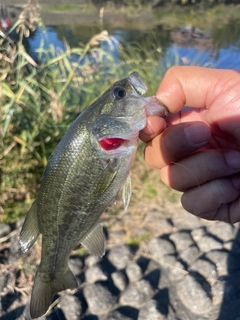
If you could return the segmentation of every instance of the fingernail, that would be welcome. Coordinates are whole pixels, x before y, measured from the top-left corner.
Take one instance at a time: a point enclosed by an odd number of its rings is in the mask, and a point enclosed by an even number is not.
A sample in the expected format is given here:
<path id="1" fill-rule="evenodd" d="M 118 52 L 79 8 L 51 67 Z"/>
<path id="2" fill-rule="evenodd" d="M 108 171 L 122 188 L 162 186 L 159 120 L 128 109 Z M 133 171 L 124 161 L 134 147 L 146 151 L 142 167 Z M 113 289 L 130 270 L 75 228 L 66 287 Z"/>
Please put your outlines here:
<path id="1" fill-rule="evenodd" d="M 239 152 L 235 150 L 231 150 L 229 151 L 225 151 L 225 158 L 229 166 L 230 167 L 234 169 L 239 169 L 240 167 L 240 152 Z"/>
<path id="2" fill-rule="evenodd" d="M 190 124 L 184 129 L 185 131 L 185 135 L 187 139 L 191 144 L 200 146 L 205 144 L 209 141 L 210 135 L 210 131 L 206 124 L 202 123 L 192 123 L 194 124 Z"/>

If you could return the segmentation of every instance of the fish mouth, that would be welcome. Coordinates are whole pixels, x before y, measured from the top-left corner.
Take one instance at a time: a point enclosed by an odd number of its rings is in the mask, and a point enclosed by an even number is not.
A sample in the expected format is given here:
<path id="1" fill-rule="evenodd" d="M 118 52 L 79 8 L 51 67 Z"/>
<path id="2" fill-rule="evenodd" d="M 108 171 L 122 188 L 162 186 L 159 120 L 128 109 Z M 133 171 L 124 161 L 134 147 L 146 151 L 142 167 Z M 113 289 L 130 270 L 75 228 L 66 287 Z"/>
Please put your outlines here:
<path id="1" fill-rule="evenodd" d="M 150 96 L 152 97 L 144 98 L 146 103 L 145 106 L 146 115 L 149 116 L 153 115 L 158 116 L 164 118 L 168 116 L 169 112 L 168 108 L 160 102 L 156 96 Z"/>

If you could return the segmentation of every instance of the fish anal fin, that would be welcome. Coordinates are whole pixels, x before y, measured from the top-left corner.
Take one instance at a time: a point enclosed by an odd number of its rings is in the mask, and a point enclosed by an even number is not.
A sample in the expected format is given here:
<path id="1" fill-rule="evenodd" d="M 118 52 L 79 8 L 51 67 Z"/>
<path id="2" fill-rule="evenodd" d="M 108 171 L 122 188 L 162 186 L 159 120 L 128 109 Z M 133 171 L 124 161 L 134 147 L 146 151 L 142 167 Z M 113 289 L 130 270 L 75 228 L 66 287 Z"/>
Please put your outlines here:
<path id="1" fill-rule="evenodd" d="M 97 224 L 93 230 L 81 241 L 81 243 L 90 253 L 95 255 L 99 257 L 102 257 L 105 253 L 105 239 L 102 226 L 101 224 Z"/>
<path id="2" fill-rule="evenodd" d="M 78 286 L 75 278 L 73 274 L 68 267 L 65 273 L 56 273 L 52 278 L 48 275 L 38 270 L 36 274 L 33 288 L 32 293 L 30 305 L 30 314 L 32 319 L 38 318 L 46 313 L 48 309 L 51 304 L 53 296 L 58 292 L 62 291 L 66 289 L 73 289 Z"/>
<path id="3" fill-rule="evenodd" d="M 124 209 L 126 212 L 130 201 L 131 195 L 132 194 L 131 179 L 130 174 L 129 174 L 123 186 L 122 191 L 122 198 L 124 206 Z"/>
<path id="4" fill-rule="evenodd" d="M 20 235 L 20 241 L 19 239 L 21 250 L 25 253 L 30 249 L 38 237 L 40 233 L 38 224 L 37 213 L 37 205 L 35 200 L 28 212 L 23 225 Z"/>

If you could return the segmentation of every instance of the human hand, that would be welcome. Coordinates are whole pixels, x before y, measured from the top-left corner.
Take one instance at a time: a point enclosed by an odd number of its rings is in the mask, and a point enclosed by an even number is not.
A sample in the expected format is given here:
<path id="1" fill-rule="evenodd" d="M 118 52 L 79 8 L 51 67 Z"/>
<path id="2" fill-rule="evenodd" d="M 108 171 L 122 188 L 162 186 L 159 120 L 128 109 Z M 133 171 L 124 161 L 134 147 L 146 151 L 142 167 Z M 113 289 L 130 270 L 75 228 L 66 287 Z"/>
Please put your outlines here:
<path id="1" fill-rule="evenodd" d="M 202 218 L 213 220 L 221 220 L 232 223 L 240 221 L 240 73 L 236 71 L 209 69 L 198 67 L 174 67 L 169 69 L 160 85 L 156 95 L 161 102 L 166 105 L 171 113 L 166 120 L 169 127 L 163 132 L 162 120 L 155 117 L 148 117 L 148 124 L 139 137 L 148 143 L 145 150 L 145 160 L 154 167 L 159 168 L 162 181 L 172 188 L 183 192 L 182 205 L 188 211 Z M 186 105 L 191 107 L 182 108 Z"/>

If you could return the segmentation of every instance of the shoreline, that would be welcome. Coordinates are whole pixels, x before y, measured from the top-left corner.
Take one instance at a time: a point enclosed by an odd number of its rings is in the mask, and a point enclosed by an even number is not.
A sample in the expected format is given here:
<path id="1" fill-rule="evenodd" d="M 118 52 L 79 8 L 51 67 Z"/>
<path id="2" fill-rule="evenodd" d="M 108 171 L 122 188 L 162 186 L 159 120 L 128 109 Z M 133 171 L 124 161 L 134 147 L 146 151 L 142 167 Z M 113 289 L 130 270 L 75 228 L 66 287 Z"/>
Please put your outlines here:
<path id="1" fill-rule="evenodd" d="M 40 15 L 43 22 L 46 26 L 71 25 L 76 24 L 89 26 L 96 25 L 102 26 L 104 23 L 109 24 L 114 24 L 115 27 L 132 29 L 137 27 L 138 30 L 145 30 L 149 28 L 153 28 L 157 21 L 153 14 L 153 11 L 149 10 L 143 10 L 139 11 L 135 14 L 130 15 L 123 10 L 119 12 L 115 13 L 114 10 L 108 8 L 101 11 L 96 7 L 92 4 L 90 9 L 86 10 L 87 6 L 83 6 L 79 5 L 79 9 L 73 10 L 47 10 L 47 5 L 42 4 L 38 9 Z M 6 3 L 7 0 L 0 3 L 7 6 L 8 13 L 10 17 L 12 25 L 18 20 L 19 14 L 23 11 L 25 4 L 13 4 L 14 0 L 9 1 L 9 3 Z"/>

